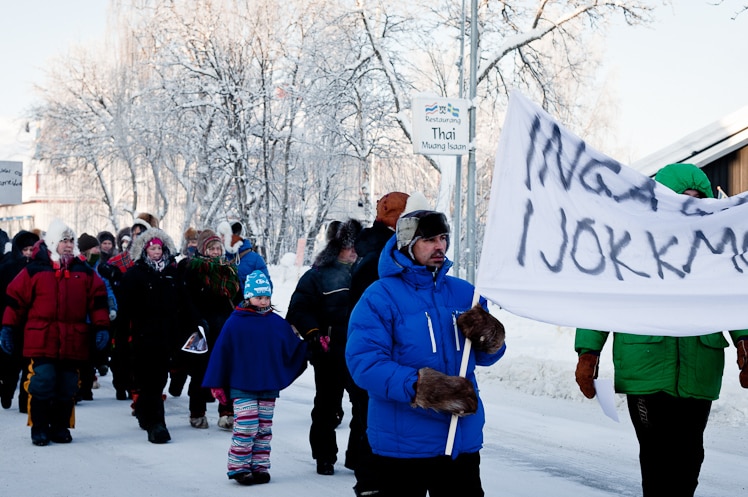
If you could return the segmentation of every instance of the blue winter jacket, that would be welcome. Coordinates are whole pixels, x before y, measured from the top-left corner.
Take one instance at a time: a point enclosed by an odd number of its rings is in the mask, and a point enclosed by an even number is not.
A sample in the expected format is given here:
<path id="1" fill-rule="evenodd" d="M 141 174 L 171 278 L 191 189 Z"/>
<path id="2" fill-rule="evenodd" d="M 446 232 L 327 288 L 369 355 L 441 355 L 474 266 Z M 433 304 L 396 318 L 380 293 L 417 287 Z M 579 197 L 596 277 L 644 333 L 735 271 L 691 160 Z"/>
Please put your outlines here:
<path id="1" fill-rule="evenodd" d="M 368 287 L 352 311 L 349 325 L 346 360 L 355 384 L 368 391 L 369 398 L 367 435 L 373 452 L 380 455 L 399 458 L 422 458 L 444 455 L 451 415 L 411 406 L 415 394 L 414 386 L 419 368 L 429 367 L 448 375 L 458 376 L 465 339 L 456 324 L 457 315 L 471 308 L 474 288 L 469 282 L 446 275 L 452 264 L 447 259 L 434 278 L 428 269 L 415 263 L 395 249 L 396 236 L 386 243 L 380 257 L 379 268 L 380 279 Z M 483 443 L 484 408 L 478 394 L 478 408 L 475 414 L 459 418 L 452 456 L 479 451 Z M 479 394 L 474 371 L 476 365 L 487 366 L 493 364 L 504 355 L 505 345 L 498 352 L 491 354 L 472 350 L 466 376 Z"/>
<path id="2" fill-rule="evenodd" d="M 227 250 L 225 254 L 228 261 L 235 263 L 237 267 L 237 274 L 241 285 L 242 291 L 246 282 L 246 277 L 255 270 L 260 270 L 265 274 L 272 288 L 272 283 L 268 269 L 265 261 L 260 254 L 252 250 L 252 245 L 249 239 L 243 239 L 241 245 L 235 253 Z"/>

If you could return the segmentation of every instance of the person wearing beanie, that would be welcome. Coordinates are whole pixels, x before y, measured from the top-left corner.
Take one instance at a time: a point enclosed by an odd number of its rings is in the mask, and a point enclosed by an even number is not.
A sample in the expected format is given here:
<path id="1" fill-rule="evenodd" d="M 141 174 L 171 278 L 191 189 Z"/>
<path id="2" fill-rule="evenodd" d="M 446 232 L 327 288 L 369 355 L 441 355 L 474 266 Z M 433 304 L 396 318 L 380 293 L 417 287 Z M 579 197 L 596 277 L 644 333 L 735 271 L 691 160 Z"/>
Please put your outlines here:
<path id="1" fill-rule="evenodd" d="M 269 483 L 271 440 L 273 436 L 272 426 L 276 400 L 281 390 L 289 386 L 306 368 L 306 343 L 297 336 L 287 321 L 274 311 L 271 304 L 272 286 L 263 271 L 255 270 L 246 277 L 243 292 L 244 299 L 229 316 L 215 344 L 202 385 L 211 389 L 212 395 L 222 404 L 232 403 L 235 414 L 232 439 L 228 454 L 227 477 L 242 485 Z"/>
<path id="2" fill-rule="evenodd" d="M 316 472 L 321 475 L 333 475 L 338 451 L 335 429 L 340 421 L 339 414 L 345 389 L 348 385 L 344 356 L 347 332 L 349 292 L 352 267 L 357 258 L 354 243 L 362 228 L 361 223 L 353 218 L 341 223 L 332 237 L 317 255 L 311 268 L 301 276 L 291 297 L 286 318 L 308 343 L 310 354 L 310 361 L 314 368 L 315 392 L 314 404 L 311 415 L 310 439 L 312 458 L 316 460 Z"/>
<path id="3" fill-rule="evenodd" d="M 356 239 L 354 247 L 359 258 L 352 270 L 350 289 L 349 315 L 367 287 L 379 278 L 378 267 L 380 254 L 388 240 L 393 236 L 397 221 L 403 212 L 410 195 L 395 191 L 383 195 L 376 203 L 376 217 L 372 225 L 362 230 Z M 367 495 L 378 490 L 379 478 L 366 433 L 367 425 L 368 395 L 366 391 L 360 388 L 351 381 L 349 392 L 350 400 L 352 405 L 349 437 L 343 466 L 354 471 L 356 482 L 354 489 L 358 495 Z"/>
<path id="4" fill-rule="evenodd" d="M 79 251 L 83 259 L 94 268 L 98 263 L 100 250 L 99 249 L 99 242 L 97 238 L 84 232 L 79 237 L 77 242 Z"/>
<path id="5" fill-rule="evenodd" d="M 257 270 L 263 271 L 272 287 L 272 282 L 266 262 L 261 255 L 254 250 L 251 242 L 249 239 L 242 237 L 243 227 L 240 222 L 236 222 L 229 224 L 226 220 L 218 224 L 216 232 L 222 239 L 225 249 L 225 256 L 228 261 L 236 264 L 239 281 L 245 281 L 248 275 Z"/>
<path id="6" fill-rule="evenodd" d="M 220 236 L 210 229 L 202 229 L 198 236 L 197 252 L 194 257 L 182 259 L 178 264 L 180 274 L 185 287 L 189 307 L 204 330 L 208 345 L 208 353 L 197 355 L 179 351 L 174 361 L 174 368 L 185 367 L 190 379 L 188 388 L 190 425 L 195 428 L 208 429 L 209 423 L 206 415 L 207 403 L 214 400 L 208 388 L 201 387 L 213 346 L 227 318 L 242 299 L 242 286 L 238 279 L 236 266 L 224 258 L 224 247 Z M 229 431 L 233 425 L 233 406 L 229 403 L 218 402 L 218 427 Z"/>
<path id="7" fill-rule="evenodd" d="M 94 399 L 92 389 L 99 388 L 96 376 L 96 369 L 98 364 L 104 364 L 109 361 L 107 351 L 103 350 L 92 354 L 91 360 L 86 362 L 86 364 L 81 366 L 80 373 L 79 389 L 75 397 L 76 403 L 82 400 L 90 401 Z M 78 238 L 77 244 L 80 253 L 79 257 L 91 267 L 96 269 L 100 262 L 100 257 L 99 242 L 97 238 L 84 232 Z M 108 297 L 108 301 L 114 299 L 111 288 L 105 283 Z"/>
<path id="8" fill-rule="evenodd" d="M 14 330 L 13 341 L 19 345 L 10 355 L 0 351 L 0 402 L 4 409 L 9 409 L 21 374 L 25 380 L 29 360 L 23 357 L 21 353 L 22 345 L 22 335 L 21 330 Z M 5 256 L 0 264 L 0 291 L 4 295 L 7 287 L 15 277 L 31 260 L 35 244 L 39 241 L 39 236 L 29 231 L 21 230 L 13 237 L 11 252 Z M 18 397 L 18 407 L 20 412 L 27 413 L 28 396 L 26 390 L 21 386 Z M 0 317 L 2 316 L 6 306 L 6 299 L 0 299 Z"/>
<path id="9" fill-rule="evenodd" d="M 97 234 L 97 238 L 99 242 L 100 256 L 100 260 L 102 263 L 106 262 L 110 257 L 116 253 L 116 238 L 111 232 L 107 231 L 101 231 Z"/>
<path id="10" fill-rule="evenodd" d="M 487 312 L 487 301 L 481 296 L 473 306 L 475 287 L 467 281 L 447 275 L 452 265 L 446 256 L 449 239 L 449 226 L 443 213 L 430 210 L 417 210 L 403 214 L 397 221 L 395 234 L 386 243 L 379 259 L 379 279 L 368 287 L 353 309 L 349 321 L 346 359 L 353 381 L 369 394 L 367 431 L 379 482 L 376 489 L 359 489 L 379 491 L 383 495 L 422 495 L 431 494 L 482 497 L 484 493 L 480 477 L 480 450 L 482 446 L 485 414 L 478 390 L 475 367 L 495 364 L 505 353 L 504 326 Z M 457 376 L 468 339 L 471 343 L 465 376 Z M 454 417 L 457 424 L 455 440 L 450 440 L 450 427 Z"/>
<path id="11" fill-rule="evenodd" d="M 27 389 L 29 396 L 28 412 L 32 443 L 40 447 L 51 443 L 68 443 L 72 441 L 70 430 L 74 416 L 74 397 L 78 389 L 80 367 L 89 360 L 94 349 L 103 349 L 108 342 L 110 325 L 106 303 L 106 290 L 104 284 L 91 267 L 79 258 L 74 231 L 59 219 L 54 219 L 42 240 L 36 244 L 31 260 L 8 285 L 6 291 L 8 305 L 4 310 L 0 335 L 0 347 L 6 354 L 13 354 L 16 347 L 22 347 L 22 355 L 31 359 L 31 372 Z M 14 330 L 23 330 L 23 343 L 14 340 Z"/>
<path id="12" fill-rule="evenodd" d="M 126 251 L 132 239 L 131 236 L 131 232 L 129 226 L 121 229 L 117 232 L 116 243 L 116 247 L 118 252 Z"/>
<path id="13" fill-rule="evenodd" d="M 126 325 L 120 328 L 122 335 L 117 337 L 118 342 L 127 343 L 127 358 L 132 367 L 132 395 L 135 400 L 133 413 L 142 429 L 146 430 L 148 441 L 155 444 L 167 443 L 171 437 L 166 425 L 162 394 L 167 383 L 171 357 L 175 352 L 185 329 L 195 329 L 196 323 L 192 322 L 187 300 L 180 284 L 175 257 L 177 250 L 170 236 L 158 228 L 149 228 L 138 235 L 131 248 L 134 264 L 124 275 L 121 286 L 122 290 L 119 302 L 119 318 Z"/>
<path id="14" fill-rule="evenodd" d="M 718 400 L 724 380 L 725 350 L 730 344 L 721 331 L 696 336 L 647 336 L 612 332 L 612 355 L 615 393 L 625 394 L 629 413 L 638 442 L 642 492 L 644 497 L 668 495 L 693 496 L 698 485 L 700 470 L 705 456 L 704 437 L 713 401 Z M 577 328 L 574 346 L 578 356 L 575 378 L 582 394 L 591 400 L 598 394 L 595 386 L 602 350 L 610 335 L 609 331 Z M 706 174 L 696 164 L 668 164 L 656 173 L 654 180 L 677 193 L 698 199 L 713 198 L 712 186 Z M 742 388 L 748 388 L 748 329 L 729 331 L 731 342 L 737 347 L 738 380 Z"/>

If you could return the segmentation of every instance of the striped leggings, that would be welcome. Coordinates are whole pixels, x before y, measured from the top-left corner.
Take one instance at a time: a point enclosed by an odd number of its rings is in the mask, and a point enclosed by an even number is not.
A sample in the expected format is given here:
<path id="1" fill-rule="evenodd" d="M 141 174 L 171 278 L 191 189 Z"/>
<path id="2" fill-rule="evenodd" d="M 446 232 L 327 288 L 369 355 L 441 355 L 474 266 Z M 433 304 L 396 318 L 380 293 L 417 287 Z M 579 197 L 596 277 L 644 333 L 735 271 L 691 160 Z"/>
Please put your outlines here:
<path id="1" fill-rule="evenodd" d="M 272 437 L 272 422 L 276 399 L 235 398 L 233 402 L 234 410 L 234 420 L 232 440 L 228 455 L 228 476 L 244 472 L 267 472 L 270 467 L 270 444 Z"/>

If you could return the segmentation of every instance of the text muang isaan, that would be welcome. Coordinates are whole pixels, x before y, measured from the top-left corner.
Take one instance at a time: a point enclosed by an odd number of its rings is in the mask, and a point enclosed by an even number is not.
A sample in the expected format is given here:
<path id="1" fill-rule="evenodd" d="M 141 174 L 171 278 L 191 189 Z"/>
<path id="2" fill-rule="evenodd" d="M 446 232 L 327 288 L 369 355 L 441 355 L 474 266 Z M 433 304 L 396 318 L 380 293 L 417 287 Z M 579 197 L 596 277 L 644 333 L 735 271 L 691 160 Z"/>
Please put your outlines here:
<path id="1" fill-rule="evenodd" d="M 686 196 L 678 196 L 675 209 L 670 202 L 667 212 L 662 211 L 665 204 L 658 196 L 664 191 L 652 179 L 622 167 L 620 163 L 606 158 L 601 159 L 581 141 L 576 141 L 576 150 L 564 151 L 560 128 L 553 122 L 552 128 L 541 132 L 541 120 L 536 117 L 531 128 L 530 146 L 527 151 L 522 230 L 517 243 L 516 259 L 520 266 L 536 266 L 538 261 L 551 273 L 574 272 L 590 275 L 608 275 L 620 280 L 643 278 L 684 278 L 696 271 L 708 271 L 719 263 L 738 273 L 744 273 L 748 265 L 748 231 L 725 224 L 721 220 L 734 218 L 720 215 L 728 207 L 715 207 L 715 203 Z M 729 209 L 746 203 L 744 199 L 734 199 Z"/>

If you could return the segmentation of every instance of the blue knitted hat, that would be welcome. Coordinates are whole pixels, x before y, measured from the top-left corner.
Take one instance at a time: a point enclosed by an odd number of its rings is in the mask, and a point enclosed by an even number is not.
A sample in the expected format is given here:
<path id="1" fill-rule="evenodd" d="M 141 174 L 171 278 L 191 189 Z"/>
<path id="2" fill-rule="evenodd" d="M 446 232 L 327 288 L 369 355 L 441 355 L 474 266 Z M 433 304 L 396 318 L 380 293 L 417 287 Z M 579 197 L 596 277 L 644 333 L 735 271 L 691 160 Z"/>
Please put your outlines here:
<path id="1" fill-rule="evenodd" d="M 244 298 L 249 299 L 253 297 L 258 297 L 265 296 L 270 297 L 272 293 L 272 288 L 266 275 L 261 270 L 255 270 L 247 276 L 244 289 Z"/>

